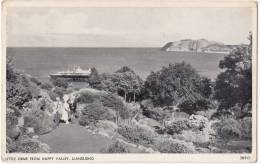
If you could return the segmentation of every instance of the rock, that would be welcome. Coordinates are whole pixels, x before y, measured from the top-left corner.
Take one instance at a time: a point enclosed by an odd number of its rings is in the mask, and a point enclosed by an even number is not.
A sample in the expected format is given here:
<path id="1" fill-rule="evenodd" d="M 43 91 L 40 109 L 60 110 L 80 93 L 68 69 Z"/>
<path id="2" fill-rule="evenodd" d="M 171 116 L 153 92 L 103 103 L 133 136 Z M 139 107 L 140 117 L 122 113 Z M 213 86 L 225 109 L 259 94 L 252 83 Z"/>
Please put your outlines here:
<path id="1" fill-rule="evenodd" d="M 232 51 L 233 48 L 238 47 L 238 45 L 232 45 L 234 46 L 227 45 L 213 41 L 209 41 L 205 39 L 194 40 L 190 39 L 186 39 L 182 40 L 173 42 L 169 42 L 160 49 L 163 51 L 174 51 L 197 52 L 201 52 L 220 53 L 227 53 L 227 54 Z"/>

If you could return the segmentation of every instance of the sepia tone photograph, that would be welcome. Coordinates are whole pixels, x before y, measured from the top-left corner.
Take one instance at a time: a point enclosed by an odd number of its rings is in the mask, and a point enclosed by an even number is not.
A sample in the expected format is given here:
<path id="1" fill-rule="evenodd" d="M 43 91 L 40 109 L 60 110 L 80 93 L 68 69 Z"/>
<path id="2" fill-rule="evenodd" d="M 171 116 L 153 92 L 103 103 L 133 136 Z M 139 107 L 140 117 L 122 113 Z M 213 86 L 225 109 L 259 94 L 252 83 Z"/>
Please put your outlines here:
<path id="1" fill-rule="evenodd" d="M 256 67 L 253 55 L 256 52 L 254 46 L 256 39 L 255 19 L 256 4 L 248 2 L 237 5 L 212 5 L 205 7 L 186 5 L 176 7 L 172 6 L 109 6 L 49 6 L 5 5 L 4 39 L 5 65 L 2 81 L 5 85 L 4 91 L 5 111 L 1 118 L 5 117 L 5 154 L 21 154 L 38 153 L 57 154 L 61 153 L 70 154 L 154 154 L 158 155 L 163 154 L 250 154 L 255 153 L 255 103 L 253 88 L 255 76 L 253 67 Z M 240 160 L 249 160 L 250 156 L 240 156 Z"/>

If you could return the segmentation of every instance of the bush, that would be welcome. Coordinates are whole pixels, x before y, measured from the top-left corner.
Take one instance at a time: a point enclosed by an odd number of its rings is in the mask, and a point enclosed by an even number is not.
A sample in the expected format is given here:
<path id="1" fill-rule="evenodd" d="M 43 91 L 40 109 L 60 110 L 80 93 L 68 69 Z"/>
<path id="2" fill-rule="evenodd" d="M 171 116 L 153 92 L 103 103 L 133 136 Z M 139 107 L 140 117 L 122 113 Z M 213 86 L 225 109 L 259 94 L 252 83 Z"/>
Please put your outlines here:
<path id="1" fill-rule="evenodd" d="M 64 88 L 58 87 L 54 87 L 56 88 L 52 91 L 61 98 L 63 97 L 65 92 L 66 92 L 66 89 Z"/>
<path id="2" fill-rule="evenodd" d="M 252 118 L 250 117 L 246 117 L 241 120 L 241 124 L 242 130 L 241 128 L 242 132 L 242 138 L 247 139 L 251 139 L 252 137 Z"/>
<path id="3" fill-rule="evenodd" d="M 128 153 L 130 152 L 128 148 L 122 143 L 118 141 L 115 142 L 110 145 L 109 146 L 109 147 L 101 151 L 104 153 Z"/>
<path id="4" fill-rule="evenodd" d="M 232 118 L 228 118 L 230 119 L 224 119 L 219 121 L 212 125 L 212 128 L 214 128 L 218 137 L 220 137 L 224 139 L 238 139 L 242 136 L 242 132 L 241 131 L 242 127 L 240 123 L 236 120 Z"/>
<path id="5" fill-rule="evenodd" d="M 79 103 L 84 103 L 89 104 L 87 103 L 92 103 L 96 100 L 94 99 L 98 99 L 100 97 L 90 92 L 81 92 L 79 95 L 79 96 L 76 101 Z"/>
<path id="6" fill-rule="evenodd" d="M 158 108 L 149 108 L 143 109 L 143 115 L 147 117 L 158 121 L 162 121 L 164 119 L 164 115 L 165 116 L 163 111 L 162 108 L 156 107 Z"/>
<path id="7" fill-rule="evenodd" d="M 206 117 L 199 115 L 191 115 L 189 118 L 189 123 L 188 121 L 190 128 L 192 128 L 194 130 L 198 130 L 202 131 L 205 127 L 207 123 L 208 124 L 209 121 L 208 120 Z"/>
<path id="8" fill-rule="evenodd" d="M 14 143 L 13 143 L 12 147 L 13 147 L 10 152 L 11 153 L 15 153 L 13 152 L 18 153 L 50 153 L 50 149 L 48 145 L 45 144 L 38 141 L 39 140 L 28 139 L 25 139 L 18 141 Z"/>
<path id="9" fill-rule="evenodd" d="M 209 97 L 210 92 L 205 94 L 206 89 L 208 91 L 211 89 L 207 82 L 201 82 L 206 78 L 202 78 L 193 67 L 189 64 L 182 62 L 183 63 L 170 64 L 166 67 L 162 67 L 162 69 L 156 72 L 152 72 L 146 79 L 145 86 L 145 91 L 148 95 L 148 97 L 152 99 L 156 106 L 169 106 L 173 105 L 183 98 L 183 97 L 187 98 L 192 97 L 196 101 L 202 98 Z"/>
<path id="10" fill-rule="evenodd" d="M 235 139 L 240 137 L 241 136 L 241 132 L 240 129 L 233 125 L 226 125 L 222 127 L 219 133 L 222 138 L 229 139 Z"/>
<path id="11" fill-rule="evenodd" d="M 50 83 L 44 82 L 42 84 L 41 82 L 40 88 L 47 90 L 51 90 L 53 87 Z"/>
<path id="12" fill-rule="evenodd" d="M 184 130 L 186 130 L 190 128 L 189 125 L 188 120 L 183 120 L 179 121 L 172 122 L 168 125 L 166 125 L 166 132 L 171 135 L 178 134 L 179 134 Z"/>
<path id="13" fill-rule="evenodd" d="M 208 110 L 208 109 L 210 105 L 210 101 L 206 99 L 198 99 L 200 100 L 196 100 L 196 102 L 190 101 L 191 100 L 186 100 L 179 104 L 181 105 L 177 106 L 181 109 L 180 110 L 188 114 L 194 114 L 198 111 L 203 111 Z"/>
<path id="14" fill-rule="evenodd" d="M 54 116 L 49 116 L 46 112 L 39 110 L 31 110 L 30 112 L 26 113 L 25 112 L 24 121 L 24 127 L 30 127 L 34 128 L 35 133 L 38 134 L 44 134 L 49 132 L 53 130 L 57 126 L 57 122 L 55 120 Z"/>
<path id="15" fill-rule="evenodd" d="M 105 120 L 107 115 L 106 111 L 102 104 L 98 101 L 96 101 L 90 104 L 87 104 L 83 110 L 82 110 L 80 118 L 79 123 L 84 126 L 88 125 L 93 124 L 95 125 L 98 121 L 99 120 Z"/>
<path id="16" fill-rule="evenodd" d="M 183 133 L 173 136 L 178 139 L 188 141 L 186 142 L 200 143 L 204 143 L 209 142 L 209 134 L 205 131 L 196 131 L 190 130 L 187 130 L 183 131 L 181 132 Z"/>
<path id="17" fill-rule="evenodd" d="M 151 129 L 145 126 L 142 126 L 138 124 L 121 124 L 118 129 L 118 133 L 122 135 L 124 137 L 130 141 L 134 143 L 142 144 L 143 145 L 152 144 L 153 142 L 153 140 L 156 135 Z"/>
<path id="18" fill-rule="evenodd" d="M 34 77 L 31 77 L 30 80 L 38 86 L 42 84 L 39 80 Z"/>
<path id="19" fill-rule="evenodd" d="M 94 126 L 94 124 L 95 120 L 92 120 L 88 117 L 90 116 L 84 115 L 83 115 L 79 117 L 79 124 L 83 126 Z"/>
<path id="20" fill-rule="evenodd" d="M 51 78 L 51 81 L 54 86 L 63 88 L 67 88 L 69 85 L 68 81 L 64 79 L 60 78 Z"/>
<path id="21" fill-rule="evenodd" d="M 118 112 L 121 118 L 126 119 L 130 117 L 131 113 L 126 107 L 121 99 L 117 96 L 113 94 L 104 94 L 102 95 L 100 100 L 104 107 L 107 107 L 113 109 Z"/>
<path id="22" fill-rule="evenodd" d="M 23 104 L 27 102 L 32 99 L 32 95 L 27 88 L 18 83 L 18 84 L 11 83 L 7 83 L 7 87 L 6 96 L 8 104 L 14 104 L 12 105 L 19 107 L 17 108 L 22 108 Z"/>
<path id="23" fill-rule="evenodd" d="M 119 116 L 124 119 L 129 118 L 131 114 L 131 113 L 127 108 L 123 102 L 123 100 L 117 96 L 113 94 L 108 93 L 104 91 L 100 91 L 93 89 L 86 89 L 79 91 L 79 96 L 76 101 L 79 103 L 84 103 L 89 104 L 87 103 L 92 103 L 95 101 L 100 101 L 102 105 L 106 108 L 109 108 L 114 110 L 119 113 Z"/>
<path id="24" fill-rule="evenodd" d="M 194 145 L 191 143 L 186 142 L 184 141 L 173 139 L 160 139 L 162 138 L 158 139 L 155 145 L 155 147 L 160 151 L 158 152 L 165 153 L 192 153 L 196 152 L 195 149 Z"/>

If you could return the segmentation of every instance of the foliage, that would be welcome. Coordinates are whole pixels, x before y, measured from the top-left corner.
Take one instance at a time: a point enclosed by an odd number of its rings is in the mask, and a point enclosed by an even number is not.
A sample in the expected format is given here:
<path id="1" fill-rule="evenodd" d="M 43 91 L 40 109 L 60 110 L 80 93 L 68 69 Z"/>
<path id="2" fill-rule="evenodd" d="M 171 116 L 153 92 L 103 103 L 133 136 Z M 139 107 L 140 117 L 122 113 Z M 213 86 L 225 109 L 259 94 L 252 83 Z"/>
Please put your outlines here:
<path id="1" fill-rule="evenodd" d="M 207 118 L 203 116 L 199 115 L 191 115 L 189 118 L 189 127 L 194 130 L 197 130 L 202 131 L 206 126 L 209 122 Z"/>
<path id="2" fill-rule="evenodd" d="M 91 73 L 88 79 L 88 82 L 91 87 L 97 89 L 102 89 L 103 87 L 102 88 L 101 78 L 96 68 L 91 68 Z"/>
<path id="3" fill-rule="evenodd" d="M 204 143 L 209 142 L 209 135 L 206 131 L 190 130 L 184 130 L 186 131 L 182 131 L 182 133 L 174 136 L 175 137 L 178 139 L 188 141 L 186 142 L 200 143 Z"/>
<path id="4" fill-rule="evenodd" d="M 130 141 L 134 143 L 143 144 L 152 144 L 153 142 L 153 138 L 156 136 L 154 132 L 149 128 L 145 126 L 142 126 L 138 124 L 121 124 L 120 126 L 119 124 L 118 133 L 120 134 L 124 137 Z"/>
<path id="5" fill-rule="evenodd" d="M 30 127 L 34 128 L 35 133 L 40 134 L 44 134 L 49 132 L 55 128 L 56 128 L 57 124 L 54 119 L 54 116 L 50 116 L 45 112 L 41 110 L 32 110 L 27 113 L 25 113 L 24 118 L 24 127 Z"/>
<path id="6" fill-rule="evenodd" d="M 175 139 L 161 138 L 159 139 L 157 139 L 155 146 L 159 151 L 159 152 L 164 153 L 192 153 L 196 152 L 195 149 L 194 145 L 191 143 L 190 143 L 183 141 Z"/>
<path id="7" fill-rule="evenodd" d="M 110 146 L 102 151 L 102 152 L 107 153 L 128 153 L 130 152 L 128 148 L 122 143 L 118 141 L 115 142 L 110 145 L 108 145 Z"/>
<path id="8" fill-rule="evenodd" d="M 104 75 L 103 78 L 102 82 L 103 84 L 104 90 L 114 93 L 116 93 L 121 96 L 125 98 L 125 100 L 130 102 L 132 101 L 136 101 L 137 99 L 140 95 L 142 91 L 143 86 L 143 82 L 142 80 L 134 71 L 127 67 L 123 67 L 114 73 L 110 75 Z"/>
<path id="9" fill-rule="evenodd" d="M 95 120 L 93 120 L 89 119 L 89 116 L 87 115 L 81 115 L 79 118 L 79 124 L 83 126 L 94 126 L 94 124 Z"/>
<path id="10" fill-rule="evenodd" d="M 209 101 L 211 100 L 205 99 L 197 99 L 195 102 L 190 100 L 186 100 L 179 104 L 178 106 L 180 109 L 182 111 L 188 114 L 194 114 L 198 111 L 204 111 L 208 110 L 209 107 L 211 102 Z"/>
<path id="11" fill-rule="evenodd" d="M 126 107 L 121 99 L 117 96 L 113 94 L 105 94 L 107 95 L 103 95 L 100 100 L 103 106 L 106 107 L 113 109 L 117 112 L 118 112 L 119 116 L 124 119 L 129 118 L 130 116 L 130 112 Z"/>
<path id="12" fill-rule="evenodd" d="M 38 86 L 42 84 L 42 82 L 41 82 L 37 79 L 34 77 L 30 77 L 30 80 Z"/>
<path id="13" fill-rule="evenodd" d="M 151 108 L 143 109 L 143 110 L 142 114 L 147 117 L 158 121 L 162 121 L 164 119 L 165 115 L 163 110 L 161 109 L 163 108 L 157 107 L 155 108 Z"/>
<path id="14" fill-rule="evenodd" d="M 87 103 L 92 103 L 95 101 L 99 101 L 104 107 L 109 108 L 114 110 L 118 113 L 121 118 L 125 119 L 130 117 L 130 112 L 126 107 L 121 99 L 117 96 L 113 94 L 102 91 L 98 91 L 93 89 L 93 91 L 87 90 L 81 91 L 79 94 L 79 96 L 76 101 L 79 103 L 84 103 L 89 104 Z"/>
<path id="15" fill-rule="evenodd" d="M 6 93 L 6 97 L 8 104 L 14 104 L 12 105 L 19 107 L 17 108 L 22 108 L 23 105 L 27 102 L 32 99 L 32 95 L 28 88 L 24 87 L 21 83 L 16 83 L 16 84 L 11 82 L 7 82 L 6 89 L 7 87 Z"/>
<path id="16" fill-rule="evenodd" d="M 87 104 L 83 110 L 81 111 L 83 112 L 81 112 L 84 117 L 84 118 L 93 123 L 96 124 L 98 120 L 102 120 L 106 119 L 106 112 L 102 104 L 98 101 L 94 101 L 93 103 Z M 81 117 L 80 119 L 82 119 Z"/>
<path id="17" fill-rule="evenodd" d="M 180 134 L 183 130 L 186 130 L 190 128 L 189 125 L 188 120 L 179 120 L 181 121 L 176 121 L 172 122 L 169 124 L 165 126 L 165 129 L 168 134 L 172 135 L 176 134 Z"/>
<path id="18" fill-rule="evenodd" d="M 145 84 L 145 88 L 149 98 L 150 98 L 154 101 L 156 105 L 167 105 L 165 106 L 176 105 L 184 101 L 188 101 L 193 104 L 197 102 L 197 100 L 208 98 L 211 93 L 210 90 L 209 80 L 201 77 L 199 75 L 194 68 L 190 65 L 183 62 L 181 63 L 171 64 L 167 67 L 163 67 L 160 71 L 156 72 L 152 72 L 147 78 Z"/>
<path id="19" fill-rule="evenodd" d="M 66 91 L 66 89 L 62 87 L 55 87 L 53 91 L 52 91 L 54 94 L 52 96 L 58 95 L 58 97 L 62 98 L 64 95 Z"/>
<path id="20" fill-rule="evenodd" d="M 216 131 L 216 135 L 221 138 L 224 139 L 239 139 L 242 135 L 242 131 L 241 133 L 242 127 L 240 123 L 240 122 L 232 118 L 228 118 L 230 119 L 224 119 L 219 121 L 212 125 L 212 128 Z"/>
<path id="21" fill-rule="evenodd" d="M 246 117 L 242 119 L 241 120 L 241 126 L 242 130 L 241 128 L 242 134 L 242 138 L 247 139 L 251 139 L 252 137 L 252 117 Z"/>
<path id="22" fill-rule="evenodd" d="M 12 143 L 12 145 L 9 145 L 9 152 L 12 153 L 43 153 L 50 153 L 50 149 L 48 145 L 45 144 L 38 141 L 39 140 L 28 139 L 25 139 Z"/>
<path id="23" fill-rule="evenodd" d="M 40 84 L 40 88 L 47 90 L 51 90 L 53 88 L 52 84 L 51 84 L 47 82 L 43 82 Z"/>
<path id="24" fill-rule="evenodd" d="M 6 80 L 9 82 L 15 82 L 17 79 L 18 74 L 14 67 L 13 66 L 13 57 L 8 56 L 7 58 L 6 65 Z"/>
<path id="25" fill-rule="evenodd" d="M 218 110 L 231 110 L 232 106 L 239 105 L 241 110 L 233 112 L 241 112 L 246 104 L 251 103 L 252 99 L 252 64 L 251 60 L 252 52 L 252 40 L 250 40 L 249 46 L 243 46 L 239 47 L 233 51 L 227 56 L 225 56 L 223 60 L 220 61 L 219 66 L 225 72 L 220 73 L 217 78 L 215 88 L 214 87 L 215 93 L 214 97 L 218 100 L 220 104 Z"/>
<path id="26" fill-rule="evenodd" d="M 69 86 L 69 82 L 66 80 L 62 78 L 51 78 L 51 81 L 54 86 L 62 88 L 67 88 Z"/>

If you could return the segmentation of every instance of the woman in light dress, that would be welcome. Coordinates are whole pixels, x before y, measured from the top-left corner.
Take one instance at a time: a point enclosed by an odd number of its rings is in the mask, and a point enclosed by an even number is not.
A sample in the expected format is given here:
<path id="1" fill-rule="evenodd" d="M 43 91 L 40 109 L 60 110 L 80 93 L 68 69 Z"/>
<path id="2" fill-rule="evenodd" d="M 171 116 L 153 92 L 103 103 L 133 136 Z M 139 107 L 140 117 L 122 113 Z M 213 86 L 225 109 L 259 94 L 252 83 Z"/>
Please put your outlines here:
<path id="1" fill-rule="evenodd" d="M 69 109 L 68 106 L 70 106 L 66 103 L 63 103 L 60 99 L 58 96 L 56 99 L 56 101 L 54 113 L 58 113 L 60 116 L 60 120 L 64 121 L 67 125 L 69 123 L 68 119 L 69 121 L 68 110 Z M 64 100 L 64 97 L 63 98 Z M 66 100 L 66 97 L 65 98 Z"/>
<path id="2" fill-rule="evenodd" d="M 62 120 L 65 121 L 66 124 L 70 123 L 69 122 L 69 114 L 70 110 L 68 102 L 69 98 L 69 96 L 68 95 L 64 95 L 63 97 L 64 103 L 62 114 Z"/>

